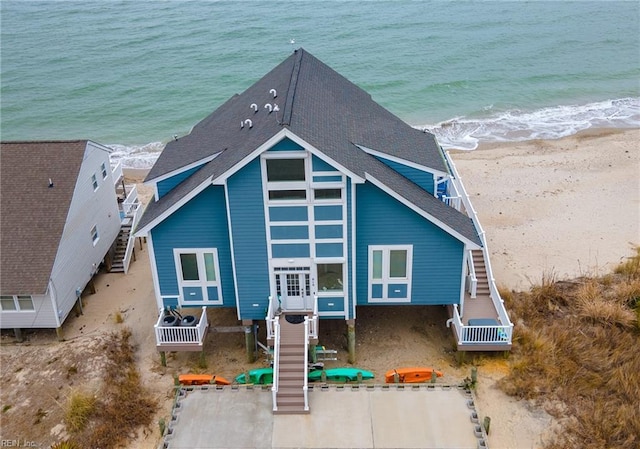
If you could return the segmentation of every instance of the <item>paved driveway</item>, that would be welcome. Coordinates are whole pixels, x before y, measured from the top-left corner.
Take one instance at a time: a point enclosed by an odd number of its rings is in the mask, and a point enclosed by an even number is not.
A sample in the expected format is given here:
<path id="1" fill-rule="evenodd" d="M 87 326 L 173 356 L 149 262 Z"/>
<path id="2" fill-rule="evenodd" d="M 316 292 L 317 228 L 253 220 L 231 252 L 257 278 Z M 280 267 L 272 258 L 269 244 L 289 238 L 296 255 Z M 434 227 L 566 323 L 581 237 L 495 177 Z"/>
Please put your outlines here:
<path id="1" fill-rule="evenodd" d="M 470 394 L 455 387 L 423 385 L 379 386 L 372 385 L 350 386 L 315 386 L 309 393 L 310 415 L 272 415 L 272 391 L 267 387 L 189 387 L 182 390 L 168 427 L 170 434 L 165 437 L 164 447 L 168 449 L 217 448 L 439 448 L 474 449 L 487 446 L 486 435 L 476 436 L 477 428 L 472 415 L 475 411 Z"/>

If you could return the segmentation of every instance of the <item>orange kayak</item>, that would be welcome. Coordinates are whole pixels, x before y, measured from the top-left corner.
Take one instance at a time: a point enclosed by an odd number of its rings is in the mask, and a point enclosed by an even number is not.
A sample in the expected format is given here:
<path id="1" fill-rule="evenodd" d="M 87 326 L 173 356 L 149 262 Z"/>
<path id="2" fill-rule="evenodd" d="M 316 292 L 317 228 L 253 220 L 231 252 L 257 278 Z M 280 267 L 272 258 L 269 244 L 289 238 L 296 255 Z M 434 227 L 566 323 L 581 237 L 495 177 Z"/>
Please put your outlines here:
<path id="1" fill-rule="evenodd" d="M 385 377 L 385 383 L 395 383 L 395 374 L 397 374 L 400 383 L 414 383 L 427 382 L 432 379 L 432 373 L 436 373 L 437 377 L 442 377 L 443 373 L 432 368 L 428 367 L 409 367 L 405 368 L 398 368 L 386 372 Z"/>
<path id="2" fill-rule="evenodd" d="M 228 385 L 232 383 L 221 376 L 217 376 L 208 374 L 181 374 L 178 379 L 181 385 L 203 385 L 207 384 Z"/>

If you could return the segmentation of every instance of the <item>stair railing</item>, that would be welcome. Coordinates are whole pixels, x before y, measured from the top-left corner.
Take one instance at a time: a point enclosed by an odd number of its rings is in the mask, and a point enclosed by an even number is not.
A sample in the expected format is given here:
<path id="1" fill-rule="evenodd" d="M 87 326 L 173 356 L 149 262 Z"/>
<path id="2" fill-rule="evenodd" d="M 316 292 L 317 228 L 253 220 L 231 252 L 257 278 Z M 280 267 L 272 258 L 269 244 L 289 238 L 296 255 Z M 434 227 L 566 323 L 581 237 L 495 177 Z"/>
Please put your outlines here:
<path id="1" fill-rule="evenodd" d="M 462 201 L 468 216 L 470 217 L 478 232 L 478 235 L 482 243 L 482 250 L 484 258 L 488 284 L 490 289 L 490 296 L 494 304 L 502 325 L 507 326 L 512 329 L 513 325 L 510 320 L 504 306 L 504 302 L 499 293 L 496 286 L 489 255 L 485 233 L 481 225 L 476 212 L 472 205 L 463 183 L 458 173 L 455 165 L 448 152 L 443 152 L 444 156 L 452 175 L 452 180 L 454 184 L 460 192 Z M 509 344 L 511 341 L 511 332 L 509 332 Z"/>
<path id="2" fill-rule="evenodd" d="M 304 320 L 305 331 L 304 348 L 303 371 L 303 385 L 304 407 L 304 411 L 309 411 L 308 390 L 308 365 L 307 356 L 309 349 L 309 343 L 310 321 L 308 316 L 305 316 Z"/>
<path id="3" fill-rule="evenodd" d="M 278 411 L 277 396 L 279 386 L 279 369 L 280 347 L 280 339 L 281 341 L 280 330 L 279 318 L 280 317 L 276 316 L 273 321 L 274 333 L 274 347 L 273 370 L 272 399 L 273 399 L 273 411 Z"/>

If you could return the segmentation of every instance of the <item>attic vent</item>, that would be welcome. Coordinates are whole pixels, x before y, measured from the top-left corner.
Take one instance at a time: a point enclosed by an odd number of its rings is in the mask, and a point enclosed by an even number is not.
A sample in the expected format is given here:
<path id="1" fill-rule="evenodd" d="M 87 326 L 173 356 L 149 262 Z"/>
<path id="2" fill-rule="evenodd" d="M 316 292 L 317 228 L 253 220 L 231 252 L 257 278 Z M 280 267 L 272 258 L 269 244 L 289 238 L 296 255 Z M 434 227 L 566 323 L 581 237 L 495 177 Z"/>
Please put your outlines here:
<path id="1" fill-rule="evenodd" d="M 258 105 L 256 103 L 252 103 L 250 106 L 254 111 L 254 113 L 257 113 L 258 111 Z"/>
<path id="2" fill-rule="evenodd" d="M 276 98 L 277 97 L 277 93 L 275 89 L 270 89 L 269 94 L 270 92 L 273 96 L 273 98 Z"/>

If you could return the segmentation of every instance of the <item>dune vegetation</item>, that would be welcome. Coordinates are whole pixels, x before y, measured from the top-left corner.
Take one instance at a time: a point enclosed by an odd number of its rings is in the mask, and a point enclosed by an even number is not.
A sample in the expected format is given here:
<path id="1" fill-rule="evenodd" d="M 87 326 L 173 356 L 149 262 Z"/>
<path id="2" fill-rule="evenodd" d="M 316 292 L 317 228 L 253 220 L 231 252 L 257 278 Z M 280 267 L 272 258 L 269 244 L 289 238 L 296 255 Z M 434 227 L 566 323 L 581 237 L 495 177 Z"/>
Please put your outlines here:
<path id="1" fill-rule="evenodd" d="M 640 246 L 635 254 L 609 274 L 602 276 L 585 277 L 569 281 L 558 281 L 551 275 L 545 275 L 541 283 L 526 292 L 501 291 L 514 323 L 514 344 L 510 362 L 510 374 L 500 381 L 500 388 L 508 394 L 519 398 L 536 400 L 558 421 L 560 430 L 546 445 L 547 449 L 557 449 L 570 447 L 591 448 L 640 448 Z"/>

